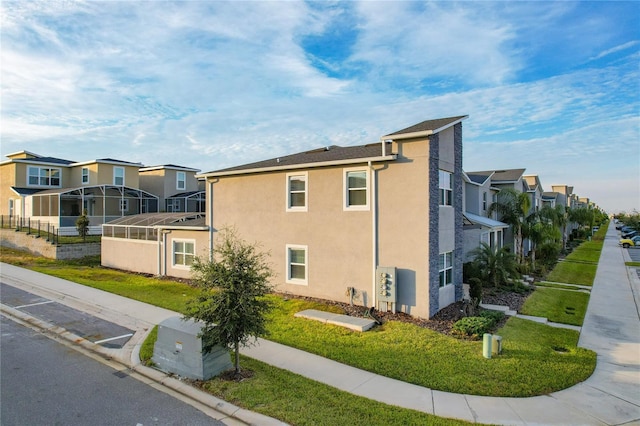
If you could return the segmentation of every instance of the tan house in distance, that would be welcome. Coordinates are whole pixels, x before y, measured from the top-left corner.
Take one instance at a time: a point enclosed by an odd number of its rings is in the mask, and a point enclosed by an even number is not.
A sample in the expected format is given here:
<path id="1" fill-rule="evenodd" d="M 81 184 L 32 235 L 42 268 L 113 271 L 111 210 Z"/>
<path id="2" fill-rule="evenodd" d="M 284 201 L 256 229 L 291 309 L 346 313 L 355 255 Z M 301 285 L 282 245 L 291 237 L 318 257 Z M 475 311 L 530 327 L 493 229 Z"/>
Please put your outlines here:
<path id="1" fill-rule="evenodd" d="M 259 242 L 263 249 L 270 252 L 274 270 L 278 275 L 274 282 L 278 291 L 345 302 L 351 290 L 357 304 L 380 309 L 393 309 L 421 317 L 429 317 L 462 297 L 462 122 L 467 115 L 426 121 L 382 137 L 380 142 L 356 147 L 332 146 L 236 167 L 205 173 L 208 206 L 207 224 L 214 235 L 223 227 L 234 226 L 244 239 Z"/>
<path id="2" fill-rule="evenodd" d="M 82 162 L 77 162 L 51 157 L 46 157 L 27 151 L 21 151 L 5 156 L 9 159 L 0 163 L 0 214 L 6 218 L 46 222 L 59 228 L 68 228 L 75 233 L 75 222 L 83 210 L 87 210 L 91 227 L 99 230 L 101 224 L 126 215 L 157 211 L 157 197 L 139 189 L 138 170 L 142 164 L 106 158 Z"/>
<path id="3" fill-rule="evenodd" d="M 159 196 L 159 210 L 166 212 L 204 212 L 205 208 L 205 199 L 204 182 L 195 178 L 195 174 L 201 170 L 169 164 L 156 166 L 144 167 L 139 170 L 140 188 L 146 191 Z"/>

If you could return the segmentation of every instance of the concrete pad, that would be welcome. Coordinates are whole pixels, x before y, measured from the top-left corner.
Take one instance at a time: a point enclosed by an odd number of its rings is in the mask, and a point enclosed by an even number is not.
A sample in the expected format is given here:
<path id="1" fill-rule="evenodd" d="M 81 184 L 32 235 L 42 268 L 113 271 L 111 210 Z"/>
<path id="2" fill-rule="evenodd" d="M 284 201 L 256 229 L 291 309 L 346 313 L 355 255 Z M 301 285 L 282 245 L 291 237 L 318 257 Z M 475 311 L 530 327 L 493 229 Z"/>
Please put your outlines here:
<path id="1" fill-rule="evenodd" d="M 547 318 L 519 314 L 515 317 L 543 324 L 547 324 L 548 322 Z"/>
<path id="2" fill-rule="evenodd" d="M 466 395 L 451 393 L 434 390 L 432 391 L 434 407 L 434 415 L 442 417 L 460 419 L 472 422 L 476 421 L 474 414 L 470 408 L 466 399 Z"/>
<path id="3" fill-rule="evenodd" d="M 293 317 L 297 317 L 314 320 L 351 329 L 351 330 L 363 332 L 372 328 L 377 323 L 373 320 L 334 313 L 318 310 L 310 309 L 295 313 Z"/>
<path id="4" fill-rule="evenodd" d="M 485 309 L 503 312 L 505 312 L 509 310 L 509 307 L 504 305 L 500 305 L 488 304 L 481 303 L 480 306 L 481 307 Z"/>

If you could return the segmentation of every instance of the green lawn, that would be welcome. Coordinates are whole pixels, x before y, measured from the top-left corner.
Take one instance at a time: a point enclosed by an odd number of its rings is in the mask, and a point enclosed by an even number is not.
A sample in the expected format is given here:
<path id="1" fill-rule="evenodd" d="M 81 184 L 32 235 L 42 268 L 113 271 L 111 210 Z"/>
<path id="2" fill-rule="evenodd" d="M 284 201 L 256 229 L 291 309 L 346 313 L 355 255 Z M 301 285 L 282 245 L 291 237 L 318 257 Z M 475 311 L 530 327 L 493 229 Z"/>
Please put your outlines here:
<path id="1" fill-rule="evenodd" d="M 549 321 L 566 324 L 581 326 L 583 322 L 589 299 L 589 294 L 581 292 L 550 288 L 544 288 L 540 287 L 535 290 L 527 299 L 520 311 L 522 314 L 542 317 L 546 317 Z"/>
<path id="2" fill-rule="evenodd" d="M 562 261 L 558 262 L 552 271 L 546 276 L 546 281 L 574 284 L 586 285 L 591 286 L 594 280 L 601 251 L 603 240 L 585 241 L 571 253 Z"/>
<path id="3" fill-rule="evenodd" d="M 640 267 L 640 262 L 635 262 L 631 261 L 633 262 L 625 262 L 626 267 L 627 266 L 634 267 Z"/>

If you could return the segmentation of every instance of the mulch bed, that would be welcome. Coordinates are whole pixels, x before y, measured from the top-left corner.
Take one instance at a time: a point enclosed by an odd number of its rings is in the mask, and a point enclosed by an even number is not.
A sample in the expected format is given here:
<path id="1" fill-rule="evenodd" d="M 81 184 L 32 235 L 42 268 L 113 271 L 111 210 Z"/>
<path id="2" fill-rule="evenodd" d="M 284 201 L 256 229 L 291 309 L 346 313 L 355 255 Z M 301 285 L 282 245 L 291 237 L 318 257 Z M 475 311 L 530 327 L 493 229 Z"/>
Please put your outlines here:
<path id="1" fill-rule="evenodd" d="M 451 335 L 452 327 L 455 322 L 464 317 L 463 310 L 463 302 L 456 302 L 439 311 L 435 316 L 430 319 L 426 319 L 412 316 L 401 312 L 394 313 L 375 310 L 373 312 L 373 317 L 383 323 L 387 321 L 398 321 L 408 323 L 427 328 L 446 335 Z M 531 292 L 519 293 L 496 289 L 483 289 L 483 303 L 499 305 L 507 305 L 512 310 L 519 310 L 530 293 Z M 318 302 L 342 308 L 345 314 L 350 316 L 366 318 L 367 317 L 371 318 L 369 309 L 362 306 L 351 305 L 344 303 L 309 297 L 295 296 L 287 293 L 287 298 L 295 298 Z M 506 317 L 498 326 L 502 326 L 506 320 Z"/>

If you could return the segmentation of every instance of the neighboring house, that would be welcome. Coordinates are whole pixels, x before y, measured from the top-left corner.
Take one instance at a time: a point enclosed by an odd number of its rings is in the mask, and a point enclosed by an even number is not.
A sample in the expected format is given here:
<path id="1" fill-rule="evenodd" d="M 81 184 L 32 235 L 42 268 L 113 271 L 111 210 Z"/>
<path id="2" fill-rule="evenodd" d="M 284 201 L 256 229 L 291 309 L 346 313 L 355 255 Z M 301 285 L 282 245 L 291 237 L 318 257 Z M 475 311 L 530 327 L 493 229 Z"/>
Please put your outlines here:
<path id="1" fill-rule="evenodd" d="M 524 178 L 525 169 L 517 169 L 495 170 L 467 172 L 467 176 L 476 176 L 478 180 L 485 176 L 489 176 L 490 181 L 488 186 L 497 192 L 492 197 L 492 203 L 498 200 L 500 190 L 508 188 L 513 189 L 519 192 L 528 193 L 529 189 L 527 182 Z M 515 239 L 515 235 L 510 226 L 504 229 L 502 237 L 505 245 L 513 247 Z M 529 244 L 525 240 L 525 254 L 527 253 Z M 496 215 L 493 219 L 500 221 L 500 217 Z"/>
<path id="2" fill-rule="evenodd" d="M 204 173 L 207 189 L 207 222 L 214 242 L 215 234 L 224 227 L 233 226 L 242 238 L 260 243 L 260 249 L 270 252 L 272 267 L 278 275 L 273 282 L 277 291 L 344 302 L 350 300 L 345 294 L 355 294 L 355 302 L 365 306 L 401 311 L 418 317 L 431 317 L 441 309 L 462 298 L 463 220 L 462 122 L 467 115 L 427 121 L 382 137 L 380 142 L 361 146 L 346 147 L 332 146 L 231 168 Z"/>
<path id="3" fill-rule="evenodd" d="M 126 215 L 157 211 L 157 197 L 138 188 L 138 170 L 142 164 L 110 159 L 102 159 L 83 162 L 76 162 L 50 157 L 45 157 L 26 151 L 6 155 L 8 159 L 0 164 L 0 213 L 4 216 L 26 220 L 46 222 L 60 228 L 69 228 L 75 231 L 75 222 L 83 210 L 87 210 L 91 226 L 98 228 L 101 224 Z"/>
<path id="4" fill-rule="evenodd" d="M 496 188 L 491 187 L 491 178 L 495 172 L 474 172 L 463 174 L 464 180 L 464 214 L 465 220 L 463 225 L 464 243 L 464 262 L 472 261 L 474 257 L 473 251 L 483 243 L 493 248 L 501 248 L 504 244 L 504 233 L 510 226 L 495 219 L 497 215 L 494 211 L 490 216 L 488 213 L 489 207 L 496 198 L 498 192 Z"/>
<path id="5" fill-rule="evenodd" d="M 531 212 L 538 211 L 542 208 L 542 195 L 544 191 L 538 175 L 524 175 L 523 178 L 527 185 L 527 192 L 530 196 L 531 202 Z"/>
<path id="6" fill-rule="evenodd" d="M 205 199 L 204 182 L 199 180 L 194 176 L 201 170 L 169 164 L 150 167 L 144 167 L 139 170 L 140 187 L 144 190 L 159 196 L 159 202 L 160 210 L 166 212 L 205 212 Z"/>

